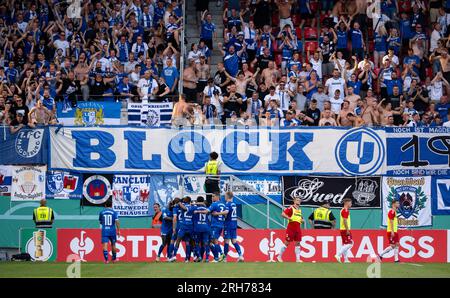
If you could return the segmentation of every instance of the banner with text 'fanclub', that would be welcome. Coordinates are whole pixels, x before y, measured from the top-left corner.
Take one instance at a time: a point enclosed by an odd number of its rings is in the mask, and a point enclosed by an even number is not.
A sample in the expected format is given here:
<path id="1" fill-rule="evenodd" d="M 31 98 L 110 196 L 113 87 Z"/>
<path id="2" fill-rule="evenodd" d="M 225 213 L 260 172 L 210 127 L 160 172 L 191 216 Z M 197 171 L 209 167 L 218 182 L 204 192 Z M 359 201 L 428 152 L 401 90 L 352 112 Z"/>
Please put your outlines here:
<path id="1" fill-rule="evenodd" d="M 387 226 L 387 214 L 391 207 L 393 199 L 399 201 L 400 205 L 397 215 L 399 228 L 411 228 L 428 226 L 432 226 L 431 197 L 431 176 L 427 176 L 423 177 L 383 177 L 382 181 L 383 208 L 382 225 Z"/>
<path id="2" fill-rule="evenodd" d="M 119 216 L 139 217 L 140 216 L 149 216 L 150 179 L 150 175 L 114 175 L 113 180 L 112 192 L 113 200 L 113 209 L 119 213 Z"/>
<path id="3" fill-rule="evenodd" d="M 14 166 L 12 169 L 12 182 L 11 197 L 11 201 L 38 201 L 45 198 L 46 166 Z"/>

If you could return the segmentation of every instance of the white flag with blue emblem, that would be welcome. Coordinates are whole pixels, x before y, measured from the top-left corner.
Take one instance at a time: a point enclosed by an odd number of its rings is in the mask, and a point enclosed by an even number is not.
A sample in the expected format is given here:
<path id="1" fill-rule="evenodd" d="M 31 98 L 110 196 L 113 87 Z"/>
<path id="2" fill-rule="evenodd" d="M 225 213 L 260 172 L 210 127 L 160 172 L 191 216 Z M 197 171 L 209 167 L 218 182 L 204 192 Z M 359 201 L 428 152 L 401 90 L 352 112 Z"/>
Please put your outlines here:
<path id="1" fill-rule="evenodd" d="M 170 125 L 173 108 L 173 103 L 151 103 L 128 103 L 128 124 L 132 125 L 153 126 L 159 126 Z"/>

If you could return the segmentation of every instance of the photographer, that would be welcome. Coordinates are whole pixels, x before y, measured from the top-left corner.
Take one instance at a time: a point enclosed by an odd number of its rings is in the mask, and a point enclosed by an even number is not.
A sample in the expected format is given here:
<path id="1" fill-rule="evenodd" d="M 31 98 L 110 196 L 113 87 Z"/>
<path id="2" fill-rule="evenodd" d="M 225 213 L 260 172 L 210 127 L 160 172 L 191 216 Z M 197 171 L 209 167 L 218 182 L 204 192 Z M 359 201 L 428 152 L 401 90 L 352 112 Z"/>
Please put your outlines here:
<path id="1" fill-rule="evenodd" d="M 411 85 L 411 89 L 408 93 L 408 99 L 413 101 L 415 111 L 416 110 L 421 116 L 428 108 L 430 99 L 429 98 L 428 90 L 422 86 L 416 83 Z"/>
<path id="2" fill-rule="evenodd" d="M 228 92 L 224 95 L 223 100 L 224 114 L 222 118 L 222 123 L 225 124 L 227 119 L 231 117 L 231 112 L 235 112 L 236 115 L 240 115 L 240 110 L 242 106 L 243 102 L 243 100 L 242 95 L 236 92 L 236 84 L 232 83 L 229 87 Z"/>

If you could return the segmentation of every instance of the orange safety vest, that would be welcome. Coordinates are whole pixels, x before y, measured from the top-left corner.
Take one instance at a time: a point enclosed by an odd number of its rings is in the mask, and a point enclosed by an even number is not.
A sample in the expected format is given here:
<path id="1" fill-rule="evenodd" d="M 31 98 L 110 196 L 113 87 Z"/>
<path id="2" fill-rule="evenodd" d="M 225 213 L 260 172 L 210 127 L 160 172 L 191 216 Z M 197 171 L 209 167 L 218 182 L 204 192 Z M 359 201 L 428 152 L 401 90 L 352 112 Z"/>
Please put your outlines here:
<path id="1" fill-rule="evenodd" d="M 160 213 L 155 214 L 152 220 L 152 226 L 160 224 L 162 224 L 162 221 L 160 219 L 162 215 L 162 212 L 158 212 Z"/>

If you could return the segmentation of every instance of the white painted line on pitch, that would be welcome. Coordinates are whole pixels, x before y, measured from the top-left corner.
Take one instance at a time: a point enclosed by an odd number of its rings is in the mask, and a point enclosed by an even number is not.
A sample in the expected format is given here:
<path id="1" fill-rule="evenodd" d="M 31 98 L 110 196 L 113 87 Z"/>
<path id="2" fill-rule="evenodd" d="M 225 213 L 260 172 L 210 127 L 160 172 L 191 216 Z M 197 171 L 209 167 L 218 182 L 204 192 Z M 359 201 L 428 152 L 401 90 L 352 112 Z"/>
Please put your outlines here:
<path id="1" fill-rule="evenodd" d="M 421 264 L 409 263 L 400 263 L 402 264 L 414 266 L 421 267 L 425 266 Z"/>

